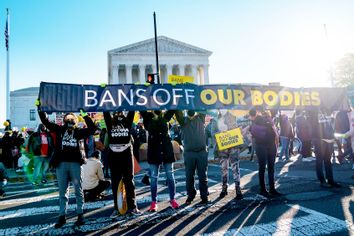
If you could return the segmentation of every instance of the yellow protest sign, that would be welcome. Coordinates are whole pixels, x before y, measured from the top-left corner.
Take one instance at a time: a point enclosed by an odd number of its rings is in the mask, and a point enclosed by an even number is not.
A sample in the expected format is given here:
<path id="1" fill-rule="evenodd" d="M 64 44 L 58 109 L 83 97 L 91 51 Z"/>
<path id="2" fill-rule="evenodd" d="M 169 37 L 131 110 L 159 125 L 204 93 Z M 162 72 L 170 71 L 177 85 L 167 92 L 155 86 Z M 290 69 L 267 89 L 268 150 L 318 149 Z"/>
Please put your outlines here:
<path id="1" fill-rule="evenodd" d="M 168 83 L 182 84 L 185 83 L 193 83 L 194 81 L 194 77 L 190 76 L 185 76 L 173 75 L 169 75 L 168 78 Z"/>
<path id="2" fill-rule="evenodd" d="M 243 137 L 240 128 L 236 128 L 231 130 L 215 134 L 216 141 L 218 146 L 218 150 L 222 151 L 223 150 L 241 145 L 244 143 Z"/>

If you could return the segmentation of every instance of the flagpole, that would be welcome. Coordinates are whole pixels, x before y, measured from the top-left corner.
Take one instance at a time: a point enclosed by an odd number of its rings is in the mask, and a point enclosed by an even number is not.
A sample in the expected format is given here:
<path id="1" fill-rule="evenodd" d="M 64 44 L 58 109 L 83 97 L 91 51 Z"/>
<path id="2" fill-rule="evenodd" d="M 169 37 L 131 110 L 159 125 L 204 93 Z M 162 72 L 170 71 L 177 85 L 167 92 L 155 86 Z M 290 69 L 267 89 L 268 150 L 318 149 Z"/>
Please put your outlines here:
<path id="1" fill-rule="evenodd" d="M 10 63 L 9 46 L 9 37 L 10 33 L 9 30 L 10 30 L 9 26 L 10 22 L 9 23 L 10 18 L 9 17 L 9 12 L 7 7 L 7 13 L 6 30 L 5 34 L 6 40 L 7 58 L 7 63 L 6 82 L 6 119 L 10 119 Z"/>

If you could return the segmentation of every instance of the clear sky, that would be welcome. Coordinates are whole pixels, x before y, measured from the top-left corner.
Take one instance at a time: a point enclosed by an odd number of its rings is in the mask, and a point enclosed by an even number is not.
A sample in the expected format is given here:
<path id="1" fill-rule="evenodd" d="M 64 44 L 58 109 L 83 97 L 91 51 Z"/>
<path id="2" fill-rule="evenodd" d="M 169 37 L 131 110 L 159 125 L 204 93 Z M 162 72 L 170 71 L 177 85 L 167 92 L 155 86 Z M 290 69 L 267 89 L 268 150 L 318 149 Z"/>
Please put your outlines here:
<path id="1" fill-rule="evenodd" d="M 40 81 L 99 84 L 107 81 L 107 51 L 112 49 L 154 37 L 152 12 L 156 10 L 158 35 L 162 35 L 212 51 L 210 59 L 210 83 L 257 83 L 280 82 L 283 86 L 299 87 L 330 86 L 328 71 L 330 63 L 335 61 L 345 53 L 354 53 L 354 0 L 298 0 L 294 1 L 274 0 L 218 0 L 181 0 L 177 1 L 155 0 L 51 0 L 0 0 L 0 55 L 0 127 L 5 119 L 6 52 L 3 32 L 5 27 L 6 8 L 10 9 L 11 24 L 10 29 L 10 57 L 11 91 L 32 86 L 39 86 Z M 324 23 L 327 27 L 328 41 L 325 36 Z"/>

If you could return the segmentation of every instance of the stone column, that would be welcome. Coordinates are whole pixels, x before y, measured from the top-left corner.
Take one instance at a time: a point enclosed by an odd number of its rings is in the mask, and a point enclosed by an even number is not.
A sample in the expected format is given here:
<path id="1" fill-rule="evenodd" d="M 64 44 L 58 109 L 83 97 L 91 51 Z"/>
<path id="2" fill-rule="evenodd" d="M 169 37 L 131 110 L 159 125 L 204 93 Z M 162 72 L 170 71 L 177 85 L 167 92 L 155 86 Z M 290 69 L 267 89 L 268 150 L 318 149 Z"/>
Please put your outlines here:
<path id="1" fill-rule="evenodd" d="M 181 64 L 179 66 L 179 74 L 182 76 L 186 75 L 185 74 L 185 65 Z"/>
<path id="2" fill-rule="evenodd" d="M 198 78 L 198 76 L 197 65 L 191 65 L 191 69 L 192 75 L 194 79 L 194 83 L 198 84 L 199 86 L 201 83 L 201 82 Z"/>
<path id="3" fill-rule="evenodd" d="M 132 65 L 128 64 L 125 65 L 126 69 L 126 82 L 127 84 L 131 84 L 132 82 Z"/>
<path id="4" fill-rule="evenodd" d="M 146 80 L 145 71 L 145 65 L 138 65 L 139 69 L 139 79 L 141 84 L 144 84 Z"/>
<path id="5" fill-rule="evenodd" d="M 119 65 L 113 65 L 111 71 L 111 79 L 110 83 L 113 84 L 118 84 L 119 82 Z"/>
<path id="6" fill-rule="evenodd" d="M 206 64 L 204 66 L 203 64 L 204 75 L 204 79 L 203 84 L 209 84 L 209 73 L 208 68 L 209 70 L 209 66 L 210 65 Z"/>
<path id="7" fill-rule="evenodd" d="M 166 82 L 168 82 L 168 76 L 173 74 L 172 70 L 173 72 L 173 65 L 169 64 L 167 64 L 166 67 Z"/>

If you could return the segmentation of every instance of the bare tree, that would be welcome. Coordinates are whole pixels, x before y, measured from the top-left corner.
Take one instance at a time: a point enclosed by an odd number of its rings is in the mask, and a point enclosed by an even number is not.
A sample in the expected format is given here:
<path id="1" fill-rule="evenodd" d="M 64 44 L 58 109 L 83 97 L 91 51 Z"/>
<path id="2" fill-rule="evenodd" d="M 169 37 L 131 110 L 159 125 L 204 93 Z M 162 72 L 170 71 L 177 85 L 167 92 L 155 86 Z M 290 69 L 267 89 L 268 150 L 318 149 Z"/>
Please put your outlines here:
<path id="1" fill-rule="evenodd" d="M 348 53 L 342 58 L 338 61 L 336 62 L 335 66 L 334 81 L 336 86 L 342 87 L 352 85 L 354 85 L 354 54 L 352 53 Z"/>

